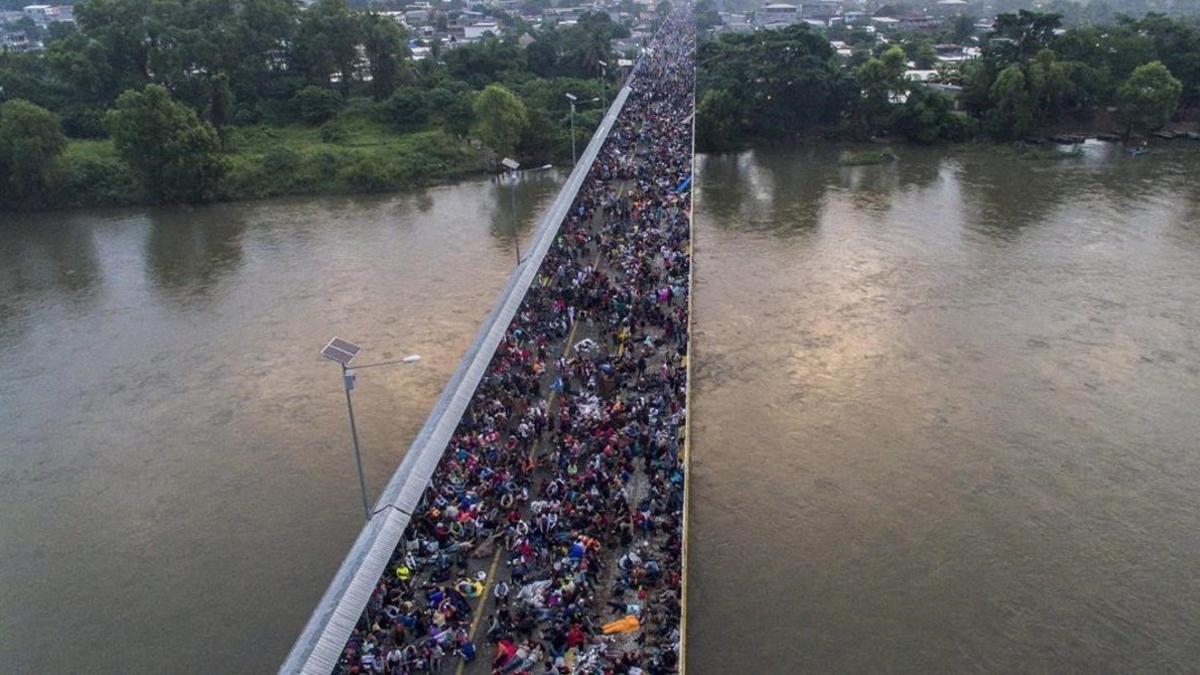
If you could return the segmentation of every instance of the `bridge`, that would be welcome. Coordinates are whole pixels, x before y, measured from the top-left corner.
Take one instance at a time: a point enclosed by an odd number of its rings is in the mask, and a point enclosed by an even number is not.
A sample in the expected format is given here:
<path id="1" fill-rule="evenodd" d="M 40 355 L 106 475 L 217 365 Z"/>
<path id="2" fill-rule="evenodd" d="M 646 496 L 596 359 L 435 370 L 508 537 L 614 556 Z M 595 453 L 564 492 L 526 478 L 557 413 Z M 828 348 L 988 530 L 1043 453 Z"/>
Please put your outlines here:
<path id="1" fill-rule="evenodd" d="M 691 309 L 691 181 L 694 153 L 694 29 L 689 6 L 683 4 L 668 19 L 610 106 L 565 184 L 540 222 L 527 257 L 519 264 L 395 473 L 372 508 L 371 515 L 280 669 L 282 673 L 415 672 L 424 670 L 522 673 L 556 662 L 572 673 L 597 672 L 606 664 L 622 663 L 652 672 L 686 671 L 689 337 Z"/>

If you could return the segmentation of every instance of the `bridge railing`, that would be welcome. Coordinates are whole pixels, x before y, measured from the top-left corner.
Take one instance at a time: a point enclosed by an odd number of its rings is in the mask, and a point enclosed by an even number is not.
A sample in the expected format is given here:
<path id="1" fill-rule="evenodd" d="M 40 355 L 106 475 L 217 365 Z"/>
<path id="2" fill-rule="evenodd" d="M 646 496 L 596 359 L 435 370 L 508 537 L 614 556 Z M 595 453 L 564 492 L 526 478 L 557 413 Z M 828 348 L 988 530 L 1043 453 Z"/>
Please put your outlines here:
<path id="1" fill-rule="evenodd" d="M 372 514 L 280 668 L 280 673 L 306 673 L 327 675 L 334 669 L 352 632 L 406 528 L 494 354 L 534 279 L 562 224 L 631 91 L 632 75 L 613 101 L 566 182 L 540 222 L 528 257 L 517 267 L 409 449 L 372 510 Z"/>

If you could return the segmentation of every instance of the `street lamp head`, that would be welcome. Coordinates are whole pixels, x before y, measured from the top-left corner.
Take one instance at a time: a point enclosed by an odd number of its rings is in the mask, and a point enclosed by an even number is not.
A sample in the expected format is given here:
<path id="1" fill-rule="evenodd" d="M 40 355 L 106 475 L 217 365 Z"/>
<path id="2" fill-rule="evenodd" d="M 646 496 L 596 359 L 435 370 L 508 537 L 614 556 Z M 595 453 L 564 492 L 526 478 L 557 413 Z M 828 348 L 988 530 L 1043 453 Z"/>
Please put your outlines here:
<path id="1" fill-rule="evenodd" d="M 607 62 L 602 60 L 598 60 L 598 64 L 601 66 L 606 68 L 608 66 Z"/>
<path id="2" fill-rule="evenodd" d="M 570 93 L 565 93 L 566 98 L 573 102 L 577 100 L 577 96 Z"/>
<path id="3" fill-rule="evenodd" d="M 520 164 L 511 158 L 506 157 L 500 162 L 504 167 L 512 171 L 516 171 L 520 166 Z"/>
<path id="4" fill-rule="evenodd" d="M 412 354 L 403 358 L 401 362 L 408 364 L 419 362 L 422 356 L 416 354 Z"/>

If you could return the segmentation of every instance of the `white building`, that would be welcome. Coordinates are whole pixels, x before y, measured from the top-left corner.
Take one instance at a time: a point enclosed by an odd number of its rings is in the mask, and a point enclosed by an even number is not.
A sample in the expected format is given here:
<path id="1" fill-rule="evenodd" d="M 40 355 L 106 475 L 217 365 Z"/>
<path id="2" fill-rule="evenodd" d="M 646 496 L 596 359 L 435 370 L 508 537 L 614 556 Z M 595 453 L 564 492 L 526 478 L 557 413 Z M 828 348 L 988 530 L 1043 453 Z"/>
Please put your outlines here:
<path id="1" fill-rule="evenodd" d="M 45 25 L 55 20 L 58 13 L 57 8 L 51 5 L 30 5 L 23 7 L 23 12 L 24 15 L 40 25 Z"/>
<path id="2" fill-rule="evenodd" d="M 784 3 L 768 3 L 755 12 L 755 25 L 764 28 L 779 28 L 797 23 L 800 19 L 799 8 L 795 5 Z"/>
<path id="3" fill-rule="evenodd" d="M 500 29 L 497 23 L 493 21 L 491 22 L 481 22 L 466 26 L 463 26 L 463 38 L 467 40 L 476 40 L 481 38 L 488 33 L 498 36 L 500 35 Z"/>

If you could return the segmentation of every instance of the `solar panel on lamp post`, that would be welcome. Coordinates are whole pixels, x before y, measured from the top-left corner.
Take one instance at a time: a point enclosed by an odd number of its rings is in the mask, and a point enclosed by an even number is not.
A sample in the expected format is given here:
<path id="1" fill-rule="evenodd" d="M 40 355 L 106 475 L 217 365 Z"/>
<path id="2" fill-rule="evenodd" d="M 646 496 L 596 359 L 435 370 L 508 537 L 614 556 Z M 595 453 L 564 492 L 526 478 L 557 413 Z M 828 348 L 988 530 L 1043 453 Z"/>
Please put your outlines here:
<path id="1" fill-rule="evenodd" d="M 511 158 L 505 157 L 501 163 L 510 173 L 510 199 L 512 215 L 512 224 L 516 254 L 516 263 L 518 267 L 521 262 L 521 258 L 519 236 L 520 238 L 517 220 L 515 200 L 515 191 L 517 174 L 520 164 Z"/>
<path id="2" fill-rule="evenodd" d="M 338 363 L 341 367 L 357 471 L 365 520 L 369 521 L 371 515 L 357 434 L 351 394 L 356 382 L 356 370 L 386 365 L 417 363 L 420 359 L 419 355 L 410 355 L 401 359 L 356 366 L 351 369 L 350 363 L 361 350 L 359 346 L 334 336 L 320 352 L 321 356 Z"/>

